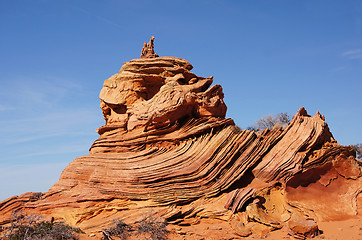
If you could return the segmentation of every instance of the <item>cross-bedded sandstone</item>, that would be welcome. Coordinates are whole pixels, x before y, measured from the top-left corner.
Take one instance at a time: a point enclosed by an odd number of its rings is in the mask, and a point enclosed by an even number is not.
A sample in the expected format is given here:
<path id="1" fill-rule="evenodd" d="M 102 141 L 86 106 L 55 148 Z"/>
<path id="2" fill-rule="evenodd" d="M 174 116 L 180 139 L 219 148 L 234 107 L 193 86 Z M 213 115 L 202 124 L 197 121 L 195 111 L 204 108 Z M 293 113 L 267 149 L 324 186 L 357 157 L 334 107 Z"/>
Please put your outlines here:
<path id="1" fill-rule="evenodd" d="M 224 235 L 233 236 L 264 235 L 270 231 L 283 228 L 292 235 L 302 238 L 318 235 L 318 221 L 343 219 L 355 216 L 360 210 L 358 197 L 362 189 L 361 168 L 350 147 L 340 146 L 333 137 L 323 116 L 318 113 L 313 116 L 308 115 L 304 107 L 299 110 L 287 128 L 267 129 L 262 132 L 242 130 L 235 126 L 232 119 L 225 118 L 226 106 L 223 100 L 224 96 L 220 85 L 212 85 L 213 79 L 200 77 L 191 72 L 192 66 L 187 60 L 173 57 L 157 57 L 153 50 L 153 38 L 142 52 L 143 57 L 123 64 L 120 71 L 105 81 L 100 94 L 101 108 L 106 123 L 97 130 L 100 136 L 91 146 L 89 155 L 77 158 L 64 169 L 58 182 L 39 198 L 34 199 L 32 192 L 0 202 L 0 225 L 10 221 L 12 211 L 23 210 L 61 219 L 85 229 L 89 232 L 99 230 L 115 218 L 120 218 L 127 222 L 137 222 L 146 213 L 153 212 L 172 224 L 181 226 L 209 224 L 213 221 L 220 221 L 227 226 Z M 172 238 L 179 239 L 176 233 Z M 334 202 L 327 203 L 330 198 Z"/>

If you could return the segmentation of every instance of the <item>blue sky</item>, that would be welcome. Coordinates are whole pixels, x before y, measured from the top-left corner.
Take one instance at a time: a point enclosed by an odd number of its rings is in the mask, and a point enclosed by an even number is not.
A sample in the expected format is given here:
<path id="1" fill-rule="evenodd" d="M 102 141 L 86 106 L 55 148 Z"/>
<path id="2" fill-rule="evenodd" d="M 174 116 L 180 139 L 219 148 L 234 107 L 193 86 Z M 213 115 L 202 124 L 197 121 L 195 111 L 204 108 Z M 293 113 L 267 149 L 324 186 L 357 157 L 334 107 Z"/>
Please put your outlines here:
<path id="1" fill-rule="evenodd" d="M 104 123 L 99 106 L 98 96 L 104 80 L 120 70 L 122 63 L 139 57 L 143 42 L 148 41 L 151 35 L 156 36 L 155 49 L 160 56 L 174 56 L 187 59 L 194 67 L 194 72 L 200 76 L 214 76 L 214 83 L 223 85 L 228 114 L 242 128 L 248 127 L 262 116 L 282 112 L 293 114 L 303 105 L 313 116 L 318 110 L 324 115 L 336 140 L 343 145 L 360 143 L 362 134 L 362 1 L 344 0 L 304 0 L 215 1 L 118 1 L 114 0 L 94 1 L 0 0 L 0 147 L 0 200 L 29 191 L 45 191 L 57 181 L 63 168 L 75 158 L 87 154 L 91 144 L 98 136 L 95 130 Z"/>

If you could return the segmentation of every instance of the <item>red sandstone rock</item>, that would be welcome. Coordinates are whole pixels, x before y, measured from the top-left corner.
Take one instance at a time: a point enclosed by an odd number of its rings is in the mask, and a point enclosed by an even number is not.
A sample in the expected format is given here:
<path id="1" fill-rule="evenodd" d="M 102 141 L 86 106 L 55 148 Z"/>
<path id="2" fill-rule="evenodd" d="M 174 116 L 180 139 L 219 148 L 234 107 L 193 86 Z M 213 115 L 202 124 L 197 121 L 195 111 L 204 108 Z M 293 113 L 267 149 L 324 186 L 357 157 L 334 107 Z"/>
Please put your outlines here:
<path id="1" fill-rule="evenodd" d="M 155 38 L 156 37 L 152 36 L 149 42 L 149 43 L 144 42 L 144 43 L 141 53 L 141 57 L 139 58 L 154 58 L 159 56 L 154 52 L 154 43 L 153 43 Z"/>
<path id="2" fill-rule="evenodd" d="M 361 168 L 354 157 L 350 148 L 339 145 L 334 139 L 323 116 L 318 113 L 314 117 L 309 116 L 304 108 L 300 109 L 286 129 L 265 130 L 261 133 L 247 130 L 240 131 L 231 119 L 225 119 L 226 109 L 221 86 L 212 84 L 212 77 L 206 78 L 197 76 L 191 72 L 192 65 L 183 59 L 171 57 L 156 57 L 153 50 L 153 37 L 142 51 L 141 58 L 124 63 L 120 71 L 105 81 L 100 96 L 102 113 L 106 124 L 98 129 L 100 136 L 91 146 L 89 155 L 77 158 L 64 169 L 58 182 L 47 192 L 36 198 L 32 192 L 0 202 L 0 224 L 9 223 L 12 211 L 19 210 L 42 213 L 81 227 L 89 233 L 96 233 L 115 218 L 120 218 L 129 223 L 137 222 L 147 213 L 152 212 L 174 225 L 178 225 L 190 232 L 194 231 L 192 226 L 207 226 L 216 222 L 222 226 L 222 235 L 231 237 L 254 235 L 263 237 L 275 229 L 289 229 L 287 233 L 303 238 L 318 234 L 318 221 L 341 220 L 355 216 L 358 212 L 359 194 L 362 190 Z M 205 234 L 216 229 L 206 228 Z M 172 236 L 177 239 L 176 231 Z"/>

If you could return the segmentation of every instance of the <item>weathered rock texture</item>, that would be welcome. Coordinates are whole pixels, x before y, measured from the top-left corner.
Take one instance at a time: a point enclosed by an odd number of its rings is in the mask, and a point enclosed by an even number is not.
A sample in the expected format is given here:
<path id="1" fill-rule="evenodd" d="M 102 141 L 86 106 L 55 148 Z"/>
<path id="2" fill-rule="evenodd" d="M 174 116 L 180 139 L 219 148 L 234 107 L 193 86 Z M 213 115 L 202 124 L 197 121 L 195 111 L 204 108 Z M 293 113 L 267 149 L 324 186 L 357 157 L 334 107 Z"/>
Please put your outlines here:
<path id="1" fill-rule="evenodd" d="M 149 43 L 144 42 L 144 43 L 141 53 L 141 58 L 153 58 L 158 57 L 158 53 L 157 55 L 154 51 L 154 38 L 155 40 L 154 36 L 152 36 L 149 42 Z"/>
<path id="2" fill-rule="evenodd" d="M 158 57 L 153 52 L 153 37 L 150 42 L 152 51 L 143 53 L 141 58 L 123 64 L 121 71 L 106 80 L 100 94 L 101 107 L 106 123 L 96 131 L 101 135 L 90 148 L 90 154 L 76 159 L 64 169 L 58 182 L 41 196 L 28 193 L 8 199 L 0 203 L 0 224 L 9 223 L 12 211 L 21 210 L 34 212 L 64 220 L 96 234 L 114 218 L 120 218 L 129 223 L 137 222 L 145 215 L 151 212 L 171 223 L 172 238 L 200 239 L 204 237 L 219 239 L 228 239 L 252 235 L 264 236 L 269 232 L 279 228 L 301 239 L 319 234 L 318 222 L 348 219 L 356 216 L 360 210 L 358 195 L 362 191 L 361 168 L 350 147 L 341 146 L 334 139 L 323 116 L 318 113 L 313 116 L 308 115 L 304 107 L 299 110 L 288 127 L 257 132 L 238 129 L 232 120 L 225 118 L 226 110 L 221 85 L 212 85 L 213 77 L 203 78 L 191 73 L 192 66 L 187 60 L 173 57 Z M 217 230 L 219 234 L 209 232 Z M 196 232 L 194 226 L 200 227 Z"/>

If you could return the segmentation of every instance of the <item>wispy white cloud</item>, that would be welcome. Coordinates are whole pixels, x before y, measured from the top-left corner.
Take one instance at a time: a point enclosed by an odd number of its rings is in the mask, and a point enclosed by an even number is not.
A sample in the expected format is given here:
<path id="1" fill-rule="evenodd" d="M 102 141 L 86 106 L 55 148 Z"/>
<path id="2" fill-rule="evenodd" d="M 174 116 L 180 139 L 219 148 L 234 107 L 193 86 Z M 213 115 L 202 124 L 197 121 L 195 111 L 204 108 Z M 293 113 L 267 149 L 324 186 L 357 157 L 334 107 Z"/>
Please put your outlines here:
<path id="1" fill-rule="evenodd" d="M 70 162 L 55 162 L 57 163 L 35 164 L 9 165 L 0 165 L 0 201 L 15 195 L 19 195 L 23 193 L 31 191 L 38 192 L 38 191 L 42 192 L 46 191 L 58 180 L 60 175 L 62 171 Z"/>
<path id="2" fill-rule="evenodd" d="M 23 155 L 18 156 L 20 157 L 28 158 L 30 157 L 45 156 L 49 156 L 63 154 L 74 153 L 85 152 L 85 154 L 89 154 L 87 152 L 89 148 L 90 147 L 89 142 L 85 141 L 83 142 L 77 142 L 76 144 L 66 145 L 66 144 L 58 146 L 55 148 L 44 148 L 44 150 L 40 151 L 38 151 Z"/>
<path id="3" fill-rule="evenodd" d="M 0 93 L 0 98 L 3 103 L 1 104 L 7 103 L 6 106 L 10 106 L 14 107 L 19 102 L 22 106 L 26 106 L 30 103 L 39 108 L 52 107 L 52 105 L 57 103 L 72 93 L 82 91 L 82 86 L 81 86 L 73 81 L 50 76 L 38 77 L 21 76 L 17 76 L 12 79 L 8 79 L 2 86 Z"/>
<path id="4" fill-rule="evenodd" d="M 0 111 L 6 111 L 14 109 L 13 108 L 9 106 L 7 106 L 0 104 Z"/>
<path id="5" fill-rule="evenodd" d="M 90 137 L 95 135 L 95 132 L 88 128 L 86 126 L 96 125 L 99 116 L 91 111 L 75 109 L 71 111 L 62 111 L 57 114 L 43 115 L 38 118 L 20 119 L 12 121 L 13 120 L 0 121 L 0 125 L 5 127 L 0 129 L 0 141 L 4 144 L 15 144 L 33 141 L 48 138 L 53 138 L 63 136 L 67 137 L 82 136 L 86 136 Z"/>
<path id="6" fill-rule="evenodd" d="M 22 132 L 22 136 L 18 137 L 11 138 L 4 141 L 4 143 L 9 144 L 16 144 L 35 141 L 48 138 L 52 138 L 64 136 L 70 137 L 79 136 L 92 136 L 92 134 L 87 133 L 83 132 L 65 131 L 67 132 L 61 131 L 56 131 L 52 133 L 46 133 L 45 131 L 41 131 L 34 135 L 28 133 L 24 134 L 24 132 Z"/>
<path id="7" fill-rule="evenodd" d="M 343 52 L 341 55 L 350 59 L 362 59 L 362 49 L 358 48 L 360 49 L 355 49 Z"/>
<path id="8" fill-rule="evenodd" d="M 55 163 L 32 164 L 22 164 L 8 165 L 4 165 L 0 166 L 0 171 L 2 174 L 0 175 L 0 179 L 4 178 L 4 179 L 11 176 L 19 176 L 25 174 L 29 172 L 40 171 L 40 170 L 44 171 L 45 170 L 56 169 L 60 172 L 69 162 L 57 162 Z"/>
<path id="9" fill-rule="evenodd" d="M 0 108 L 5 109 L 1 112 L 0 125 L 0 144 L 2 147 L 0 154 L 0 166 L 4 165 L 29 162 L 45 163 L 49 161 L 71 160 L 79 156 L 87 154 L 89 148 L 98 135 L 95 131 L 96 128 L 103 124 L 101 112 L 97 107 L 91 107 L 89 103 L 89 98 L 85 97 L 88 91 L 80 85 L 75 84 L 68 80 L 46 77 L 39 79 L 38 77 L 17 77 L 5 82 L 0 90 Z M 4 173 L 0 167 L 0 176 Z"/>

